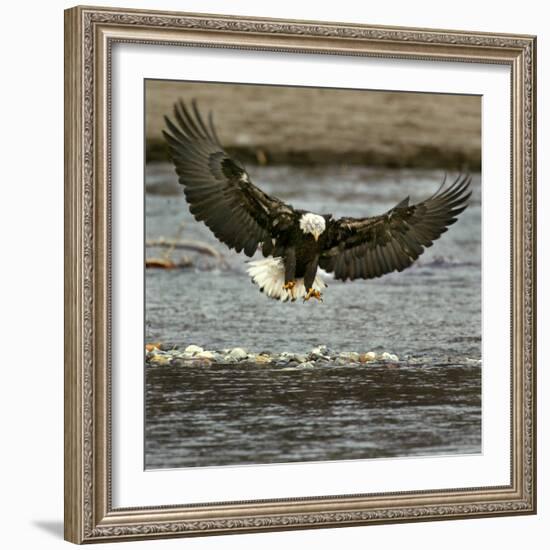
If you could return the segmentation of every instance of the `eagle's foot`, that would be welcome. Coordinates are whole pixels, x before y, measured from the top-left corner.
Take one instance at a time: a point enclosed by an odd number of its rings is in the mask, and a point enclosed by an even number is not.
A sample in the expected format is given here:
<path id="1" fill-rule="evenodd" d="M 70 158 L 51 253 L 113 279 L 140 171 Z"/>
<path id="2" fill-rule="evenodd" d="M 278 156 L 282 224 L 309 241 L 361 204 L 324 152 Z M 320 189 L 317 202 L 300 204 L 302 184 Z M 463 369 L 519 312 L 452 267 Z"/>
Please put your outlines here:
<path id="1" fill-rule="evenodd" d="M 296 284 L 295 281 L 288 281 L 290 282 L 285 283 L 282 288 L 285 290 L 293 290 Z"/>
<path id="2" fill-rule="evenodd" d="M 321 302 L 323 302 L 322 296 L 321 292 L 313 288 L 310 288 L 305 296 L 303 300 L 304 302 L 309 300 L 309 299 L 313 297 Z"/>

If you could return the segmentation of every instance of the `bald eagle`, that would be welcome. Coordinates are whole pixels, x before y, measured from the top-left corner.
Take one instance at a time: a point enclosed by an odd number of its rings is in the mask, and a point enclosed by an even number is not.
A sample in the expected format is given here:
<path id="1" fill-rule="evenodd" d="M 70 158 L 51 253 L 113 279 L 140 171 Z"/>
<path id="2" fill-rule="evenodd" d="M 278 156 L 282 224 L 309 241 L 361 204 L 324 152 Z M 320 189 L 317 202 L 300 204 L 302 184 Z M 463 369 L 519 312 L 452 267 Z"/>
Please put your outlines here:
<path id="1" fill-rule="evenodd" d="M 219 240 L 232 249 L 252 257 L 259 248 L 265 259 L 249 262 L 248 272 L 252 279 L 267 296 L 283 301 L 308 300 L 312 298 L 322 301 L 322 291 L 326 286 L 318 272 L 319 267 L 343 281 L 375 278 L 394 271 L 401 271 L 408 267 L 452 224 L 466 207 L 469 200 L 471 176 L 460 176 L 450 185 L 445 188 L 445 180 L 432 196 L 416 204 L 409 204 L 408 196 L 382 215 L 363 218 L 343 217 L 335 220 L 331 214 L 319 214 L 297 209 L 265 193 L 252 183 L 244 167 L 225 152 L 216 132 L 210 112 L 206 123 L 193 100 L 189 107 L 180 100 L 174 107 L 174 121 L 165 116 L 167 129 L 163 131 L 169 151 L 191 212 L 197 221 L 203 221 Z"/>

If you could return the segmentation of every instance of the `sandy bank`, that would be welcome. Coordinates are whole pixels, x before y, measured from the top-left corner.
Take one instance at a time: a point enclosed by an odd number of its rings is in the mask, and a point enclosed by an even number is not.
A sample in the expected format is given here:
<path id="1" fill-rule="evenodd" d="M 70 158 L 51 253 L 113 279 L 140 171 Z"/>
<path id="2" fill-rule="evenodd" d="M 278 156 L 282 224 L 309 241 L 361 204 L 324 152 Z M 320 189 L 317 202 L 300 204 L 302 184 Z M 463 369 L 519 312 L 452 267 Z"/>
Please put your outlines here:
<path id="1" fill-rule="evenodd" d="M 287 87 L 148 81 L 146 85 L 146 152 L 148 161 L 167 160 L 167 154 L 161 132 L 164 127 L 163 115 L 171 113 L 174 101 L 179 98 L 188 101 L 195 97 L 204 111 L 212 110 L 220 138 L 226 149 L 248 163 L 271 164 L 355 164 L 376 166 L 437 168 L 478 171 L 481 164 L 481 99 L 476 96 Z"/>

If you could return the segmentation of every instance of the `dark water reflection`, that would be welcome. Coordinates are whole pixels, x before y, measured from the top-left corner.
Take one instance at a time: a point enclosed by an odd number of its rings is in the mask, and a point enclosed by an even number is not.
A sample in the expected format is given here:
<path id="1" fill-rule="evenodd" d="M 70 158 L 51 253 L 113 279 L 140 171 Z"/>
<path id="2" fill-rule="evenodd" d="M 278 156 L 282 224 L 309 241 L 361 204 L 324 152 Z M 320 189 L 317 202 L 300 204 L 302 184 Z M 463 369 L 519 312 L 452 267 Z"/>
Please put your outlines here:
<path id="1" fill-rule="evenodd" d="M 481 440 L 481 373 L 478 365 L 464 366 L 447 364 L 436 366 L 417 365 L 413 366 L 327 367 L 285 370 L 257 365 L 218 365 L 205 368 L 147 367 L 146 411 L 148 419 L 146 437 L 146 467 L 156 468 L 325 460 L 334 460 L 479 452 Z"/>

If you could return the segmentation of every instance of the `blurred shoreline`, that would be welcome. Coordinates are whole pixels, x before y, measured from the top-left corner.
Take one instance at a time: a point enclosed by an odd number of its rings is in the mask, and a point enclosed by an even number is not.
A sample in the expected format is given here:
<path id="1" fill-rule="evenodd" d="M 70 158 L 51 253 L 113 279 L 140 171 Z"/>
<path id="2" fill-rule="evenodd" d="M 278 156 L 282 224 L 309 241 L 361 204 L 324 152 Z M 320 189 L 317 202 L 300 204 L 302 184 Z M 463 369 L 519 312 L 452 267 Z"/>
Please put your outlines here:
<path id="1" fill-rule="evenodd" d="M 247 165 L 289 165 L 293 166 L 340 165 L 398 168 L 419 168 L 464 171 L 481 171 L 481 98 L 477 96 L 376 91 L 163 81 L 148 80 L 146 84 L 146 162 L 168 161 L 168 153 L 162 134 L 164 115 L 171 115 L 175 100 L 188 102 L 195 98 L 204 117 L 212 110 L 217 131 L 226 150 Z"/>
<path id="2" fill-rule="evenodd" d="M 481 168 L 481 156 L 477 152 L 460 150 L 444 150 L 435 146 L 422 146 L 410 147 L 404 150 L 396 145 L 392 150 L 383 152 L 378 151 L 374 148 L 361 151 L 340 151 L 317 149 L 311 149 L 306 151 L 286 150 L 271 150 L 264 147 L 225 147 L 227 153 L 245 165 L 273 166 L 284 165 L 305 167 L 318 166 L 365 166 L 397 169 L 404 168 L 434 169 L 441 168 L 450 170 L 479 172 Z M 163 139 L 149 139 L 146 145 L 146 163 L 165 162 L 169 160 L 167 147 Z"/>

